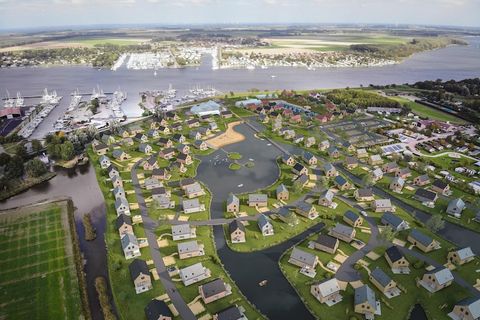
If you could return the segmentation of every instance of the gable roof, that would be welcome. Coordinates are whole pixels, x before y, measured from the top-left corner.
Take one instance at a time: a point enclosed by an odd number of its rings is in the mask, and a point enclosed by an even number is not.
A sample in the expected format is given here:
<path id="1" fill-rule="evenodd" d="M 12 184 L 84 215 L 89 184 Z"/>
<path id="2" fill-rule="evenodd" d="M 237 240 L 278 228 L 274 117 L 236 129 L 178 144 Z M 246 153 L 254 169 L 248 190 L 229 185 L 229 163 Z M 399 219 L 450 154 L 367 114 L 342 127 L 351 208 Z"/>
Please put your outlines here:
<path id="1" fill-rule="evenodd" d="M 288 192 L 288 190 L 284 184 L 283 183 L 279 185 L 276 189 L 276 193 Z"/>
<path id="2" fill-rule="evenodd" d="M 332 230 L 333 231 L 337 233 L 342 234 L 346 236 L 351 237 L 354 231 L 354 229 L 349 226 L 339 223 L 337 223 Z"/>
<path id="3" fill-rule="evenodd" d="M 383 224 L 387 224 L 391 226 L 392 226 L 392 228 L 396 229 L 405 221 L 396 215 L 390 212 L 386 212 L 382 215 L 381 220 L 381 221 Z"/>
<path id="4" fill-rule="evenodd" d="M 303 170 L 305 168 L 302 164 L 298 163 L 296 163 L 293 167 L 293 169 L 299 172 Z"/>
<path id="5" fill-rule="evenodd" d="M 469 312 L 473 319 L 476 319 L 480 318 L 480 298 L 475 298 L 471 297 L 473 298 L 467 298 L 462 300 L 457 303 L 457 305 L 466 307 L 469 311 Z"/>
<path id="6" fill-rule="evenodd" d="M 383 270 L 378 267 L 376 267 L 370 274 L 370 276 L 374 279 L 381 285 L 384 287 L 388 285 L 392 280 Z"/>
<path id="7" fill-rule="evenodd" d="M 418 188 L 415 193 L 415 196 L 421 198 L 433 201 L 436 199 L 437 195 L 435 192 L 421 188 Z"/>
<path id="8" fill-rule="evenodd" d="M 144 310 L 147 320 L 158 320 L 161 316 L 173 318 L 173 314 L 172 313 L 165 302 L 160 300 L 152 299 L 147 305 Z"/>
<path id="9" fill-rule="evenodd" d="M 417 230 L 418 229 L 414 229 L 410 232 L 410 236 L 417 241 L 423 245 L 426 246 L 430 245 L 433 241 L 433 239 Z"/>
<path id="10" fill-rule="evenodd" d="M 457 209 L 461 211 L 465 208 L 465 204 L 463 200 L 459 198 L 458 198 L 450 201 L 448 205 L 447 211 L 449 211 Z"/>
<path id="11" fill-rule="evenodd" d="M 319 290 L 320 293 L 322 297 L 325 297 L 332 294 L 340 291 L 340 287 L 337 279 L 335 278 L 330 278 L 332 279 L 325 280 L 325 281 L 314 284 Z"/>
<path id="12" fill-rule="evenodd" d="M 260 214 L 257 221 L 258 225 L 262 230 L 264 226 L 271 225 L 271 224 L 268 219 L 266 215 L 262 214 Z"/>
<path id="13" fill-rule="evenodd" d="M 436 187 L 443 190 L 444 189 L 449 185 L 445 182 L 439 179 L 436 179 L 432 184 L 432 186 Z"/>
<path id="14" fill-rule="evenodd" d="M 268 198 L 266 194 L 249 194 L 248 198 L 249 202 L 267 202 Z"/>
<path id="15" fill-rule="evenodd" d="M 189 224 L 182 224 L 178 225 L 172 225 L 171 230 L 172 228 L 172 235 L 177 235 L 188 234 L 191 232 L 191 228 Z"/>
<path id="16" fill-rule="evenodd" d="M 426 273 L 426 274 L 430 274 L 434 276 L 437 281 L 438 284 L 441 285 L 445 284 L 454 279 L 453 275 L 449 269 L 444 267 L 440 267 L 431 271 Z"/>
<path id="17" fill-rule="evenodd" d="M 400 250 L 395 246 L 390 246 L 385 252 L 389 258 L 391 262 L 395 262 L 403 258 L 405 258 L 404 257 Z"/>
<path id="18" fill-rule="evenodd" d="M 182 201 L 182 205 L 184 210 L 191 209 L 195 209 L 200 207 L 200 203 L 198 198 L 194 198 L 196 199 L 186 199 Z"/>
<path id="19" fill-rule="evenodd" d="M 348 219 L 348 220 L 353 222 L 357 221 L 360 217 L 359 215 L 350 210 L 348 210 L 344 213 L 344 217 Z"/>
<path id="20" fill-rule="evenodd" d="M 132 244 L 136 246 L 138 246 L 138 242 L 136 237 L 132 234 L 128 233 L 124 235 L 123 235 L 121 239 L 121 244 L 123 249 L 125 250 L 128 245 Z"/>
<path id="21" fill-rule="evenodd" d="M 195 240 L 191 240 L 193 241 L 182 242 L 177 245 L 177 249 L 180 254 L 184 253 L 188 253 L 198 251 L 200 248 L 198 242 Z"/>
<path id="22" fill-rule="evenodd" d="M 319 234 L 318 238 L 314 241 L 317 243 L 329 248 L 335 248 L 335 247 L 339 241 L 338 239 L 329 235 L 325 234 Z"/>
<path id="23" fill-rule="evenodd" d="M 470 247 L 467 247 L 463 248 L 456 250 L 456 252 L 458 256 L 461 260 L 469 259 L 470 258 L 475 257 L 475 255 L 472 251 Z"/>
<path id="24" fill-rule="evenodd" d="M 340 175 L 339 175 L 334 178 L 334 181 L 337 185 L 342 186 L 348 183 L 348 182 L 345 178 Z"/>
<path id="25" fill-rule="evenodd" d="M 230 221 L 229 228 L 229 232 L 230 234 L 238 229 L 244 232 L 245 232 L 245 227 L 241 221 L 235 219 L 231 223 Z"/>
<path id="26" fill-rule="evenodd" d="M 122 224 L 132 225 L 132 222 L 131 217 L 122 213 L 116 219 L 115 223 L 116 229 L 118 229 L 124 225 Z"/>
<path id="27" fill-rule="evenodd" d="M 362 303 L 367 303 L 371 306 L 375 308 L 376 306 L 375 292 L 367 285 L 364 285 L 360 287 L 355 289 L 355 293 L 354 300 L 355 305 L 364 304 Z"/>
<path id="28" fill-rule="evenodd" d="M 305 212 L 309 212 L 312 209 L 313 205 L 309 203 L 304 201 L 300 201 L 297 205 L 297 208 Z"/>
<path id="29" fill-rule="evenodd" d="M 182 279 L 182 280 L 186 280 L 198 277 L 199 276 L 204 274 L 205 272 L 203 264 L 200 262 L 186 267 L 182 269 L 180 269 L 180 275 Z"/>
<path id="30" fill-rule="evenodd" d="M 216 279 L 206 283 L 201 286 L 201 290 L 203 293 L 204 297 L 208 298 L 216 295 L 226 291 L 227 290 L 225 282 L 222 279 L 218 278 Z"/>
<path id="31" fill-rule="evenodd" d="M 148 267 L 145 261 L 141 259 L 135 259 L 129 264 L 129 269 L 132 280 L 135 280 L 140 274 L 149 275 L 149 272 Z"/>
<path id="32" fill-rule="evenodd" d="M 373 196 L 373 192 L 372 189 L 366 188 L 359 188 L 361 189 L 357 189 L 358 196 L 361 197 L 371 197 Z"/>
<path id="33" fill-rule="evenodd" d="M 239 205 L 239 198 L 233 194 L 229 194 L 228 198 L 227 199 L 227 206 L 233 204 Z"/>
<path id="34" fill-rule="evenodd" d="M 313 266 L 315 263 L 317 256 L 310 253 L 297 248 L 298 247 L 294 247 L 290 256 L 290 258 L 299 261 L 308 265 Z"/>
<path id="35" fill-rule="evenodd" d="M 237 306 L 232 306 L 218 312 L 217 315 L 217 319 L 220 320 L 237 320 L 242 319 L 243 315 L 242 314 Z"/>
<path id="36" fill-rule="evenodd" d="M 325 190 L 320 196 L 320 199 L 324 198 L 328 200 L 328 201 L 332 201 L 334 197 L 334 194 L 332 190 L 328 189 L 329 190 Z"/>

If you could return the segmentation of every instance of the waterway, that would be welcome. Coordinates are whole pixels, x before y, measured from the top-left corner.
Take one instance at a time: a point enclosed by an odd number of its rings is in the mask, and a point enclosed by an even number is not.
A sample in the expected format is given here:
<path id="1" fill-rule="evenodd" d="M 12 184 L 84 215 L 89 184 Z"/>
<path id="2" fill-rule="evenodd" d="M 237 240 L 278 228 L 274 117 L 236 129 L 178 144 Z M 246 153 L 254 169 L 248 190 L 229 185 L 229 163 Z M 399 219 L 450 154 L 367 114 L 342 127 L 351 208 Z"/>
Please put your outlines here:
<path id="1" fill-rule="evenodd" d="M 480 76 L 480 37 L 466 38 L 471 43 L 467 46 L 452 46 L 445 48 L 416 54 L 399 64 L 381 67 L 341 68 L 322 68 L 315 70 L 309 70 L 302 68 L 275 68 L 250 70 L 242 69 L 236 70 L 230 69 L 212 70 L 209 58 L 206 56 L 201 66 L 178 69 L 165 69 L 157 70 L 157 76 L 150 70 L 128 70 L 122 67 L 116 71 L 100 70 L 85 66 L 61 66 L 0 69 L 0 96 L 6 95 L 6 89 L 13 95 L 19 90 L 24 96 L 41 94 L 44 88 L 55 91 L 64 97 L 59 106 L 52 111 L 33 133 L 32 138 L 41 138 L 52 129 L 53 123 L 64 114 L 70 102 L 70 95 L 77 87 L 80 92 L 89 93 L 98 85 L 106 92 L 111 92 L 119 88 L 128 93 L 128 100 L 121 106 L 127 116 L 138 116 L 142 113 L 139 107 L 139 92 L 147 90 L 167 89 L 170 83 L 180 94 L 184 94 L 195 85 L 212 86 L 223 92 L 236 91 L 244 91 L 254 88 L 261 90 L 270 89 L 305 89 L 347 87 L 374 84 L 411 83 L 422 80 L 449 79 L 459 79 Z"/>

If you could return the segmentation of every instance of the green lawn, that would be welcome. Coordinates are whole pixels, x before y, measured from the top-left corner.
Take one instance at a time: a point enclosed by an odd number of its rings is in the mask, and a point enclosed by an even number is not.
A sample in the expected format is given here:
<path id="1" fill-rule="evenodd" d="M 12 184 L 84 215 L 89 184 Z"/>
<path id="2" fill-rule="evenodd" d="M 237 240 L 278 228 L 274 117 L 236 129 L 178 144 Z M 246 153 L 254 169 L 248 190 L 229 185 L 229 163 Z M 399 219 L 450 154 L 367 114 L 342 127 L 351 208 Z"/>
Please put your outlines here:
<path id="1" fill-rule="evenodd" d="M 236 163 L 232 163 L 229 165 L 229 169 L 234 170 L 239 170 L 243 167 L 240 164 Z"/>
<path id="2" fill-rule="evenodd" d="M 67 42 L 78 43 L 88 46 L 103 45 L 116 45 L 120 46 L 135 45 L 139 44 L 144 41 L 146 40 L 144 39 L 128 38 L 72 38 Z"/>
<path id="3" fill-rule="evenodd" d="M 2 231 L 0 235 L 0 271 L 1 303 L 0 318 L 5 319 L 64 319 L 78 319 L 82 313 L 82 306 L 79 285 L 73 253 L 72 238 L 69 221 L 73 216 L 69 216 L 66 205 L 54 204 L 40 208 L 30 208 L 6 212 L 0 215 L 0 227 Z"/>

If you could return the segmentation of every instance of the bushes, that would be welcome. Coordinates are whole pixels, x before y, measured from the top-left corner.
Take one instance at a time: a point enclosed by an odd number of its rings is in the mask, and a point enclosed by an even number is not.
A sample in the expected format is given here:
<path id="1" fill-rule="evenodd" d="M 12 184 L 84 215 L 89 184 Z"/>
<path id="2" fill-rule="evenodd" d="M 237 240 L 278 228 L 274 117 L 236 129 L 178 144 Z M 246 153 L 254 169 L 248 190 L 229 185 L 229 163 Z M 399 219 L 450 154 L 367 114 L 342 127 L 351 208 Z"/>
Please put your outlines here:
<path id="1" fill-rule="evenodd" d="M 113 312 L 111 303 L 108 295 L 107 284 L 105 278 L 101 277 L 97 277 L 95 280 L 95 287 L 97 292 L 104 317 L 105 320 L 112 320 L 117 319 L 114 313 Z"/>

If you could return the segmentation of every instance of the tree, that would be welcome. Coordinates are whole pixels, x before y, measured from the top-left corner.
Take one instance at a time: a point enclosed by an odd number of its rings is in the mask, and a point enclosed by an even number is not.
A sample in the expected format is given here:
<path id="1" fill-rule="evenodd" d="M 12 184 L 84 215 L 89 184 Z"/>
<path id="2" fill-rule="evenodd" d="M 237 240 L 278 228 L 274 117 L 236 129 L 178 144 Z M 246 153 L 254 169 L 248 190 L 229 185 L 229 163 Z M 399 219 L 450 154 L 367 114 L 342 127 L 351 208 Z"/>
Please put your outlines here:
<path id="1" fill-rule="evenodd" d="M 383 245 L 386 245 L 393 240 L 396 234 L 393 230 L 391 226 L 386 226 L 383 230 L 377 237 L 378 241 Z"/>
<path id="2" fill-rule="evenodd" d="M 431 232 L 435 233 L 444 228 L 445 224 L 445 222 L 440 214 L 435 214 L 426 222 L 426 226 Z"/>
<path id="3" fill-rule="evenodd" d="M 60 156 L 62 160 L 70 160 L 75 156 L 73 142 L 67 141 L 61 145 L 60 148 Z"/>
<path id="4" fill-rule="evenodd" d="M 320 176 L 319 182 L 319 186 L 323 187 L 324 188 L 328 188 L 329 184 L 329 182 L 327 178 L 323 176 L 321 178 Z"/>
<path id="5" fill-rule="evenodd" d="M 31 177 L 38 177 L 46 173 L 48 170 L 46 166 L 42 161 L 37 158 L 35 158 L 25 163 L 25 170 L 27 174 Z"/>
<path id="6" fill-rule="evenodd" d="M 0 166 L 3 166 L 9 163 L 11 159 L 11 156 L 8 154 L 4 152 L 2 153 L 0 153 Z"/>
<path id="7" fill-rule="evenodd" d="M 5 168 L 5 176 L 10 179 L 17 178 L 21 177 L 23 175 L 24 171 L 23 159 L 17 156 L 13 156 Z"/>
<path id="8" fill-rule="evenodd" d="M 369 174 L 365 174 L 362 179 L 362 182 L 365 186 L 369 187 L 373 185 L 374 183 L 372 176 Z"/>
<path id="9" fill-rule="evenodd" d="M 23 144 L 19 144 L 15 146 L 14 151 L 15 155 L 22 159 L 22 163 L 24 158 L 25 159 L 27 157 L 27 153 L 26 149 Z"/>
<path id="10" fill-rule="evenodd" d="M 32 150 L 36 153 L 40 152 L 40 151 L 43 147 L 40 141 L 36 139 L 34 139 L 31 141 L 32 145 Z"/>

